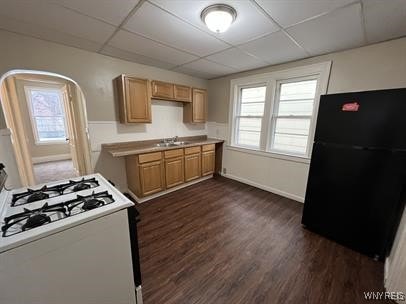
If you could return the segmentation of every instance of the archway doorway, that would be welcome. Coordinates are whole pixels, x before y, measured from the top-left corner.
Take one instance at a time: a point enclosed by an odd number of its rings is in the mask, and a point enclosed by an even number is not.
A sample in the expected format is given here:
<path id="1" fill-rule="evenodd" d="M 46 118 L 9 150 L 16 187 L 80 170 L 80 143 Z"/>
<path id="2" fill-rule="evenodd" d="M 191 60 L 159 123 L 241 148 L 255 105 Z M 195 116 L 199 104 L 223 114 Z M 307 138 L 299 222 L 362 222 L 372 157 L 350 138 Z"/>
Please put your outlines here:
<path id="1" fill-rule="evenodd" d="M 22 186 L 30 186 L 41 183 L 88 174 L 92 173 L 86 111 L 84 95 L 78 84 L 73 80 L 62 75 L 42 71 L 22 70 L 13 70 L 0 77 L 0 97 L 7 127 L 10 131 L 12 146 Z"/>

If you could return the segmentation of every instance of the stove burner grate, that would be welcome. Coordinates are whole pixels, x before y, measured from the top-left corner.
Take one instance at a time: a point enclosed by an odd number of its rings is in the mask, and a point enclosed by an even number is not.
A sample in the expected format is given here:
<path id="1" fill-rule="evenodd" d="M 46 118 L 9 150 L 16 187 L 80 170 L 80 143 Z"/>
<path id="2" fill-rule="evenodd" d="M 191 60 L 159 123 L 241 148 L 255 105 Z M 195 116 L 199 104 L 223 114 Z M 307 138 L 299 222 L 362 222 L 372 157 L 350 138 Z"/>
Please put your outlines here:
<path id="1" fill-rule="evenodd" d="M 69 201 L 65 202 L 70 215 L 79 213 L 97 208 L 114 202 L 113 196 L 109 194 L 107 191 L 96 193 L 94 191 L 91 195 L 85 196 L 77 195 L 77 198 Z"/>
<path id="2" fill-rule="evenodd" d="M 92 194 L 85 196 L 77 195 L 75 199 L 70 200 L 52 205 L 46 203 L 40 208 L 34 209 L 32 210 L 25 208 L 23 212 L 12 215 L 4 218 L 4 224 L 1 228 L 2 236 L 5 237 L 12 235 L 54 222 L 64 218 L 68 217 L 110 204 L 114 202 L 113 196 L 107 191 L 97 193 L 93 192 Z"/>
<path id="3" fill-rule="evenodd" d="M 22 230 L 25 231 L 25 230 L 41 226 L 44 224 L 49 223 L 51 222 L 51 218 L 47 215 L 43 213 L 39 213 L 29 217 L 24 225 L 22 225 Z"/>
<path id="4" fill-rule="evenodd" d="M 46 202 L 42 207 L 32 210 L 25 208 L 23 212 L 12 215 L 4 218 L 4 224 L 1 228 L 2 234 L 3 237 L 11 235 L 37 227 L 47 224 L 53 221 L 49 215 L 49 214 L 56 213 L 59 215 L 58 218 L 64 218 L 68 216 L 68 212 L 66 207 L 64 203 L 60 203 L 53 205 L 49 205 Z M 15 228 L 14 231 L 9 234 L 7 234 L 11 228 Z"/>
<path id="5" fill-rule="evenodd" d="M 28 196 L 27 203 L 29 203 L 45 199 L 49 198 L 49 194 L 46 193 L 40 190 L 40 191 L 34 193 Z"/>
<path id="6" fill-rule="evenodd" d="M 49 187 L 45 186 L 39 189 L 28 189 L 24 192 L 13 194 L 12 199 L 11 205 L 12 207 L 21 205 L 62 195 L 74 192 L 90 189 L 99 186 L 99 182 L 94 177 L 87 179 L 83 178 L 77 181 L 71 180 L 69 182 Z"/>

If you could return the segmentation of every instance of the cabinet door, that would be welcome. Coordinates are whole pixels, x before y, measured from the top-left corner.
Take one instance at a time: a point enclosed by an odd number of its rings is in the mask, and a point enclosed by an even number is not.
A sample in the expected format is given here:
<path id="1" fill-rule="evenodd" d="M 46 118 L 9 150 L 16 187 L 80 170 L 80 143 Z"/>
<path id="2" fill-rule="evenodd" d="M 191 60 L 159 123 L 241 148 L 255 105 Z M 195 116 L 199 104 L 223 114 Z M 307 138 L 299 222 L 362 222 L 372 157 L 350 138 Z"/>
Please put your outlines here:
<path id="1" fill-rule="evenodd" d="M 201 175 L 201 155 L 202 154 L 198 153 L 197 154 L 185 155 L 185 180 L 186 182 L 199 178 Z"/>
<path id="2" fill-rule="evenodd" d="M 152 81 L 152 96 L 156 98 L 169 99 L 173 99 L 174 97 L 174 85 L 170 83 L 161 82 L 157 81 Z"/>
<path id="3" fill-rule="evenodd" d="M 193 101 L 192 99 L 193 107 L 193 122 L 200 123 L 205 122 L 206 120 L 206 105 L 207 95 L 205 90 L 197 89 L 193 89 Z"/>
<path id="4" fill-rule="evenodd" d="M 206 90 L 201 89 L 197 89 L 193 88 L 192 91 L 192 103 L 185 103 L 183 111 L 184 121 L 186 123 L 202 123 L 206 122 L 207 112 L 207 94 Z"/>
<path id="5" fill-rule="evenodd" d="M 166 159 L 165 160 L 165 172 L 166 184 L 166 188 L 170 188 L 178 185 L 184 183 L 184 160 L 183 156 L 181 157 Z"/>
<path id="6" fill-rule="evenodd" d="M 192 101 L 191 92 L 191 88 L 187 86 L 177 85 L 175 83 L 174 88 L 174 99 L 179 101 L 190 102 Z"/>
<path id="7" fill-rule="evenodd" d="M 144 163 L 139 165 L 140 174 L 141 190 L 143 196 L 149 195 L 158 192 L 165 190 L 164 182 L 163 165 L 162 161 L 156 161 L 154 162 Z"/>
<path id="8" fill-rule="evenodd" d="M 151 107 L 150 88 L 149 81 L 144 79 L 140 79 L 129 77 L 124 77 L 125 93 L 125 101 L 126 123 L 151 122 Z"/>
<path id="9" fill-rule="evenodd" d="M 116 87 L 119 106 L 120 122 L 125 124 L 128 123 L 147 123 L 151 122 L 151 103 L 150 82 L 146 79 L 142 79 L 121 75 L 114 80 Z"/>
<path id="10" fill-rule="evenodd" d="M 215 173 L 214 172 L 215 164 L 215 151 L 207 151 L 202 153 L 202 176 L 203 176 Z"/>

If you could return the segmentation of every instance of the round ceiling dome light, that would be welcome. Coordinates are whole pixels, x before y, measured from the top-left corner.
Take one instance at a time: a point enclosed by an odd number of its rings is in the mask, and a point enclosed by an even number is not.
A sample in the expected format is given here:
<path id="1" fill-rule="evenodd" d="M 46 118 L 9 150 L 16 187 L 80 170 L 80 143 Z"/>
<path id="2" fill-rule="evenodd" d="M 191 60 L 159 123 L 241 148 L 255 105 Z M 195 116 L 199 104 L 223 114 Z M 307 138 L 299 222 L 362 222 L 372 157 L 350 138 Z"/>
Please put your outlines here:
<path id="1" fill-rule="evenodd" d="M 237 13 L 235 9 L 229 5 L 223 4 L 216 4 L 209 6 L 204 9 L 201 14 L 201 18 L 202 20 L 210 30 L 216 33 L 222 33 L 226 31 L 234 21 L 237 17 Z"/>

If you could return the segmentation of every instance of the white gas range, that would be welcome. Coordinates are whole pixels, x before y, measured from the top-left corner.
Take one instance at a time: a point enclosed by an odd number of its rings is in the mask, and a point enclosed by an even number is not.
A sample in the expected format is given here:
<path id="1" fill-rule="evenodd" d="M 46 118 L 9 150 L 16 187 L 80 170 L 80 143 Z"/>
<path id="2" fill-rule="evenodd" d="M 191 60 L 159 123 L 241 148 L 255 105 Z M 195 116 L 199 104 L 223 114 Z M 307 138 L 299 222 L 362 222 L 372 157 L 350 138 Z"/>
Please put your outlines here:
<path id="1" fill-rule="evenodd" d="M 83 304 L 98 303 L 137 304 L 142 303 L 136 220 L 137 213 L 134 204 L 99 174 L 92 175 L 40 185 L 33 187 L 7 191 L 1 187 L 4 171 L 0 169 L 0 224 L 1 228 L 0 243 L 0 303 L 15 304 L 29 303 L 34 304 Z"/>

